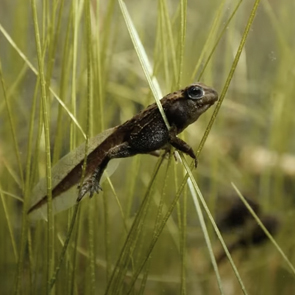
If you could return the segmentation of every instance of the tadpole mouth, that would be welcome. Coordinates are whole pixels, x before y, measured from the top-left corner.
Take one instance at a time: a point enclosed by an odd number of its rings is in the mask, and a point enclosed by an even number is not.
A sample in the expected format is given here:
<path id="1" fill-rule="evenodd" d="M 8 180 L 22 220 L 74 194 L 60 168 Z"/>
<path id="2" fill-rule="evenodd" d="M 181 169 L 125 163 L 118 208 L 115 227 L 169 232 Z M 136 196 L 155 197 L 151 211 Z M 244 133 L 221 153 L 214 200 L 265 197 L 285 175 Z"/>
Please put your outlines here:
<path id="1" fill-rule="evenodd" d="M 218 99 L 218 94 L 216 90 L 212 89 L 211 88 L 209 94 L 208 92 L 208 97 L 209 103 L 214 104 Z"/>
<path id="2" fill-rule="evenodd" d="M 205 92 L 207 92 L 203 99 L 201 103 L 201 108 L 203 104 L 204 107 L 205 106 L 209 107 L 213 105 L 218 99 L 218 95 L 217 91 L 213 89 L 210 89 Z"/>
<path id="3" fill-rule="evenodd" d="M 200 108 L 205 109 L 205 110 L 214 104 L 218 99 L 218 92 L 213 89 L 209 89 L 211 90 L 207 90 L 205 95 L 200 101 L 199 100 L 197 105 L 199 109 Z"/>

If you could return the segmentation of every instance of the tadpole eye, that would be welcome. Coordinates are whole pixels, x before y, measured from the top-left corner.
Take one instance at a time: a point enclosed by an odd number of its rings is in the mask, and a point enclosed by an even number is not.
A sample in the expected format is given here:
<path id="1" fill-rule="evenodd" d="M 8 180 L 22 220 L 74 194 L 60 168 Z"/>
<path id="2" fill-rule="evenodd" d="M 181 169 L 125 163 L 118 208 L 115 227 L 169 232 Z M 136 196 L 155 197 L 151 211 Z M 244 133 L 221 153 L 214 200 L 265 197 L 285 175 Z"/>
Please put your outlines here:
<path id="1" fill-rule="evenodd" d="M 204 96 L 204 91 L 202 87 L 198 86 L 192 86 L 187 89 L 187 94 L 189 98 L 194 99 L 199 99 Z"/>

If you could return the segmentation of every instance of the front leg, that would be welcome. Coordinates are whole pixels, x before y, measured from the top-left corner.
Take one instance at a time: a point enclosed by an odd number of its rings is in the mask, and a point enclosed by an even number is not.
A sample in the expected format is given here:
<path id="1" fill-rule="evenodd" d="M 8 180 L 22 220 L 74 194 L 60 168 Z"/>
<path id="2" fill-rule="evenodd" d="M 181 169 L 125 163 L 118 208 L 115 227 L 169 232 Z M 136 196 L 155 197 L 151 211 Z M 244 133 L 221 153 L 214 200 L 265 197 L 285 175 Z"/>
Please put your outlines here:
<path id="1" fill-rule="evenodd" d="M 87 178 L 79 188 L 78 186 L 79 192 L 77 200 L 78 202 L 89 192 L 90 197 L 92 197 L 95 192 L 98 193 L 100 192 L 98 191 L 103 189 L 100 187 L 100 180 L 106 167 L 107 167 L 108 163 L 111 159 L 129 157 L 134 155 L 138 153 L 131 147 L 130 146 L 128 142 L 124 142 L 124 143 L 118 145 L 110 149 L 106 154 L 104 158 L 101 163 L 90 176 L 88 179 Z"/>
<path id="2" fill-rule="evenodd" d="M 173 127 L 169 133 L 169 141 L 172 146 L 190 156 L 195 162 L 195 166 L 196 168 L 198 163 L 197 158 L 193 150 L 186 142 L 181 139 L 177 137 L 173 129 Z"/>

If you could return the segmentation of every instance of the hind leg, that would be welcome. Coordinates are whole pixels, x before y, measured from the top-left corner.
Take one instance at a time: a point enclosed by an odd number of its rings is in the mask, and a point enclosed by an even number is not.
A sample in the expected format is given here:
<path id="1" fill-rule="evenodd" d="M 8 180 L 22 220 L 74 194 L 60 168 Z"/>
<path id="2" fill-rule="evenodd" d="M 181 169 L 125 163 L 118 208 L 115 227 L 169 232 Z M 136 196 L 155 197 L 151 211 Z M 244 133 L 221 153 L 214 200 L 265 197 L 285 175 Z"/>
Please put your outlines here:
<path id="1" fill-rule="evenodd" d="M 79 189 L 79 193 L 78 196 L 77 201 L 80 201 L 88 192 L 91 198 L 95 192 L 98 193 L 102 189 L 100 185 L 100 180 L 102 176 L 104 171 L 108 165 L 109 161 L 115 158 L 123 158 L 132 156 L 138 153 L 139 152 L 135 151 L 132 147 L 131 148 L 128 142 L 125 142 L 112 148 L 107 152 L 102 162 L 101 163 L 90 176 L 88 179 L 86 179 Z"/>

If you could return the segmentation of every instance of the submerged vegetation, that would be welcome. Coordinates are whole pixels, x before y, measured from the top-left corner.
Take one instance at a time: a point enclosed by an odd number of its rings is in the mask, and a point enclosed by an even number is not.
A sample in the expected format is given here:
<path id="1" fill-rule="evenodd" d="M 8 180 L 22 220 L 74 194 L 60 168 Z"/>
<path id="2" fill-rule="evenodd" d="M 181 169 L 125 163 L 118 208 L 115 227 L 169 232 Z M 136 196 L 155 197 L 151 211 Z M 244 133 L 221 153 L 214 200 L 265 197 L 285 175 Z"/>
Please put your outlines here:
<path id="1" fill-rule="evenodd" d="M 295 27 L 291 25 L 295 3 L 289 0 L 282 5 L 273 1 L 148 1 L 96 0 L 72 1 L 59 0 L 45 1 L 2 0 L 0 4 L 0 232 L 0 275 L 1 294 L 258 294 L 293 294 L 295 290 L 294 248 L 293 227 L 295 212 L 295 140 L 293 133 L 295 126 L 294 41 Z M 55 215 L 52 211 L 51 188 L 51 168 L 63 156 L 88 139 L 108 128 L 118 125 L 164 95 L 197 81 L 203 82 L 218 90 L 220 99 L 216 108 L 208 111 L 181 135 L 198 154 L 199 166 L 194 170 L 190 158 L 179 154 L 156 158 L 149 155 L 141 155 L 121 160 L 114 174 L 103 183 L 103 192 Z M 42 176 L 46 178 L 49 197 L 48 220 L 30 220 L 27 212 L 31 205 L 33 187 Z M 69 198 L 76 201 L 77 193 L 74 189 Z"/>

